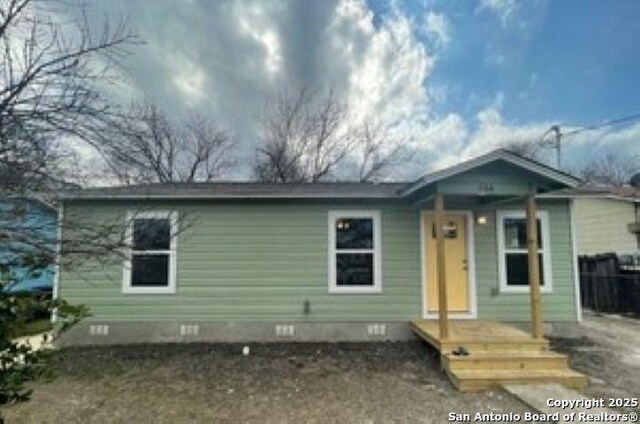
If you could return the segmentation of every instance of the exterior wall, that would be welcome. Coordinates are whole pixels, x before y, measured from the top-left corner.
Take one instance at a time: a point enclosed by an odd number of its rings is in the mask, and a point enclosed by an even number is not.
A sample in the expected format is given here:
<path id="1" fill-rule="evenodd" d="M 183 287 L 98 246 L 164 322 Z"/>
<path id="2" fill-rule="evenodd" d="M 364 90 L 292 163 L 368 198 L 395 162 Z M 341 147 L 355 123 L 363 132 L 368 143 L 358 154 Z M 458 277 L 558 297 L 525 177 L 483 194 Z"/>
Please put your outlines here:
<path id="1" fill-rule="evenodd" d="M 159 210 L 175 209 L 179 212 L 184 228 L 177 238 L 177 294 L 121 294 L 123 267 L 121 259 L 105 265 L 89 262 L 73 272 L 61 271 L 61 296 L 73 303 L 82 303 L 90 307 L 95 319 L 110 321 L 273 321 L 406 321 L 419 316 L 421 301 L 418 211 L 405 206 L 387 204 L 303 203 L 195 203 L 157 204 Z M 328 294 L 328 261 L 328 210 L 381 210 L 382 268 L 383 292 L 379 294 Z M 124 219 L 127 210 L 136 209 L 136 205 L 109 203 L 78 204 L 66 203 L 64 218 L 98 223 Z M 305 300 L 310 303 L 310 314 L 305 316 L 304 307 Z"/>
<path id="2" fill-rule="evenodd" d="M 477 210 L 484 213 L 490 218 L 485 226 L 475 226 L 476 279 L 478 303 L 478 318 L 508 321 L 528 321 L 530 317 L 530 298 L 528 293 L 501 293 L 499 289 L 499 279 L 496 225 L 496 209 Z M 544 321 L 571 321 L 577 319 L 570 217 L 569 200 L 540 200 L 537 209 L 547 211 L 549 215 L 549 230 L 551 241 L 552 292 L 542 294 L 543 317 Z M 524 200 L 521 204 L 505 204 L 498 208 L 505 210 L 524 210 Z"/>
<path id="3" fill-rule="evenodd" d="M 43 244 L 43 248 L 48 249 L 53 253 L 57 227 L 57 212 L 34 201 L 19 199 L 0 200 L 0 227 L 11 228 L 24 228 L 26 233 L 31 234 L 33 243 Z M 3 283 L 8 283 L 7 289 L 13 292 L 27 290 L 34 287 L 43 288 L 52 288 L 54 273 L 53 265 L 35 275 L 26 268 L 13 267 L 8 274 L 0 275 L 0 279 Z M 9 260 L 16 251 L 0 243 L 0 262 Z M 16 207 L 23 208 L 23 213 L 17 215 L 14 211 Z"/>
<path id="4" fill-rule="evenodd" d="M 387 203 L 266 202 L 190 202 L 132 204 L 113 202 L 66 202 L 65 219 L 88 223 L 123 222 L 127 210 L 178 210 L 184 227 L 177 239 L 177 294 L 121 294 L 123 263 L 121 257 L 110 261 L 83 261 L 71 270 L 62 270 L 60 278 L 60 296 L 72 303 L 88 305 L 93 315 L 70 333 L 68 339 L 75 343 L 94 343 L 109 339 L 119 341 L 223 340 L 227 341 L 275 339 L 274 325 L 291 323 L 296 325 L 295 340 L 332 340 L 401 339 L 410 337 L 408 322 L 422 317 L 423 288 L 420 238 L 419 210 L 410 205 Z M 327 278 L 328 211 L 339 210 L 381 210 L 382 270 L 382 294 L 329 294 Z M 500 294 L 498 288 L 497 242 L 495 227 L 496 207 L 482 210 L 491 218 L 486 226 L 475 226 L 475 247 L 478 318 L 526 322 L 529 318 L 529 294 Z M 553 271 L 553 292 L 543 294 L 544 319 L 548 321 L 576 321 L 576 316 L 568 200 L 541 201 L 540 209 L 549 211 Z M 89 337 L 90 325 L 108 322 L 110 330 L 109 338 Z M 199 323 L 199 336 L 177 337 L 179 324 Z M 385 335 L 368 335 L 369 325 L 385 323 Z M 504 209 L 522 209 L 521 205 L 500 205 Z M 305 314 L 305 300 L 310 303 L 310 314 Z"/>
<path id="5" fill-rule="evenodd" d="M 629 231 L 627 225 L 636 221 L 636 211 L 633 203 L 611 199 L 593 198 L 576 198 L 574 206 L 575 220 L 579 255 L 591 255 L 603 253 L 627 253 L 639 251 L 637 236 Z"/>

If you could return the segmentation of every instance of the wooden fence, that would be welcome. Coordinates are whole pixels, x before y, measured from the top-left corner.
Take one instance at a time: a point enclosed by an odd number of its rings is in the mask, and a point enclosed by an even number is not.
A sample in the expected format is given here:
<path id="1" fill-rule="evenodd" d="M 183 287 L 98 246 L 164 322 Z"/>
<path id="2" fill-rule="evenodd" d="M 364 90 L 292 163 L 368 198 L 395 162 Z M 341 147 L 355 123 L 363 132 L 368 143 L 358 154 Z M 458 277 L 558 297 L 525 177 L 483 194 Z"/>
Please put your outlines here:
<path id="1" fill-rule="evenodd" d="M 615 313 L 632 313 L 640 316 L 640 271 L 628 271 L 621 269 L 618 258 L 614 253 L 593 256 L 583 256 L 579 257 L 581 297 L 582 306 L 598 312 Z"/>

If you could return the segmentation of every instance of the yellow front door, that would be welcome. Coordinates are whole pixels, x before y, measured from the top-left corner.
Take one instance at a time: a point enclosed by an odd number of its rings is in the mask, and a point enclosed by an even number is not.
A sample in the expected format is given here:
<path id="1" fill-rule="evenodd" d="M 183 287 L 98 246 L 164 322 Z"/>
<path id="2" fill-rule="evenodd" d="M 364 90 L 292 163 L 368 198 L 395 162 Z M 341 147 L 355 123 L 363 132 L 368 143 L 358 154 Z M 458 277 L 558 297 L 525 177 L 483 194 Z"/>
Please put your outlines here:
<path id="1" fill-rule="evenodd" d="M 466 215 L 460 214 L 447 214 L 444 219 L 446 279 L 448 311 L 458 313 L 470 312 L 467 243 L 467 228 Z M 433 215 L 425 214 L 423 218 L 423 229 L 425 233 L 423 238 L 425 245 L 424 253 L 426 257 L 426 288 L 425 292 L 427 309 L 429 314 L 435 314 L 438 310 L 438 290 L 436 248 L 436 239 Z"/>

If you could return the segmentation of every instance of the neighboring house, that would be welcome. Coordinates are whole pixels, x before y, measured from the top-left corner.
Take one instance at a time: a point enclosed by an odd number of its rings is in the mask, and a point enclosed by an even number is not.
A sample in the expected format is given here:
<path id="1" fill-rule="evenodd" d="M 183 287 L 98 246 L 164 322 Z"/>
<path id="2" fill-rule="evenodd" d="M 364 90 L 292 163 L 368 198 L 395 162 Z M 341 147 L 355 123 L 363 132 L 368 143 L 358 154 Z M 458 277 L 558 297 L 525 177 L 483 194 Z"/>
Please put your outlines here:
<path id="1" fill-rule="evenodd" d="M 32 268 L 19 265 L 15 262 L 22 262 L 27 256 L 46 255 L 50 257 L 54 254 L 56 242 L 58 215 L 56 210 L 46 203 L 32 198 L 2 198 L 0 202 L 0 271 L 0 279 L 5 290 L 11 292 L 34 291 L 51 292 L 53 284 L 54 268 L 52 264 L 43 268 Z"/>
<path id="2" fill-rule="evenodd" d="M 55 292 L 70 303 L 87 305 L 93 315 L 65 335 L 67 343 L 100 343 L 199 340 L 233 341 L 286 339 L 299 340 L 338 340 L 403 339 L 411 337 L 410 320 L 438 318 L 433 212 L 435 192 L 444 194 L 445 209 L 444 244 L 450 318 L 528 323 L 530 314 L 524 199 L 531 193 L 537 194 L 542 303 L 545 322 L 555 325 L 575 323 L 581 318 L 569 198 L 544 198 L 544 194 L 576 186 L 579 181 L 565 173 L 505 151 L 500 150 L 428 175 L 412 183 L 330 183 L 304 184 L 216 183 L 154 185 L 85 189 L 65 192 L 60 198 L 63 239 L 73 236 L 68 224 L 84 226 L 121 223 L 131 247 L 110 262 L 87 258 L 80 269 L 61 270 Z"/>
<path id="3" fill-rule="evenodd" d="M 577 239 L 577 250 L 579 255 L 593 255 L 607 253 L 615 253 L 619 255 L 640 254 L 640 188 L 630 187 L 580 187 L 569 191 L 565 191 L 567 195 L 574 199 L 574 215 Z"/>

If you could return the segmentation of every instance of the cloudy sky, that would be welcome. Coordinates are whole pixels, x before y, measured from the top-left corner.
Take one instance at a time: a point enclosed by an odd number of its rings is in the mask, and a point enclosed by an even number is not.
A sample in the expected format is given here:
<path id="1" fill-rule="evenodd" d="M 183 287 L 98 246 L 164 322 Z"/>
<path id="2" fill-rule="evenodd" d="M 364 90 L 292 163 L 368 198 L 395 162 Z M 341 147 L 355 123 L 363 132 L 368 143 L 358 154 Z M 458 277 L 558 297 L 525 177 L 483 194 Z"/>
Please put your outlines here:
<path id="1" fill-rule="evenodd" d="M 201 109 L 237 136 L 244 173 L 252 161 L 259 119 L 267 99 L 284 86 L 305 87 L 321 90 L 331 87 L 364 118 L 375 119 L 395 128 L 417 151 L 413 164 L 400 177 L 405 178 L 482 153 L 511 140 L 537 140 L 552 124 L 560 124 L 564 131 L 640 113 L 640 6 L 636 0 L 602 1 L 489 0 L 469 1 L 421 0 L 272 0 L 157 0 L 151 1 L 107 0 L 92 3 L 92 15 L 128 16 L 132 29 L 146 41 L 127 60 L 128 78 L 113 92 L 124 99 L 143 96 L 153 99 L 178 116 L 190 108 Z M 566 166 L 575 166 L 606 151 L 640 153 L 640 120 L 566 138 Z"/>

